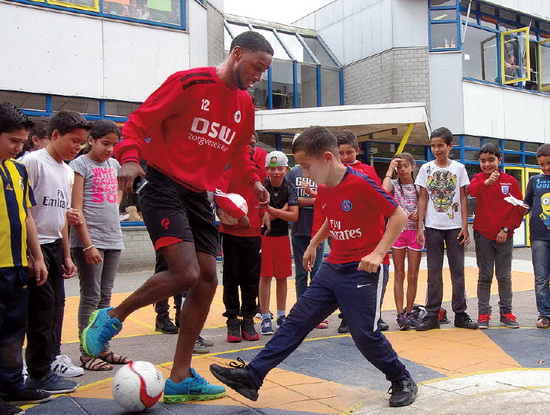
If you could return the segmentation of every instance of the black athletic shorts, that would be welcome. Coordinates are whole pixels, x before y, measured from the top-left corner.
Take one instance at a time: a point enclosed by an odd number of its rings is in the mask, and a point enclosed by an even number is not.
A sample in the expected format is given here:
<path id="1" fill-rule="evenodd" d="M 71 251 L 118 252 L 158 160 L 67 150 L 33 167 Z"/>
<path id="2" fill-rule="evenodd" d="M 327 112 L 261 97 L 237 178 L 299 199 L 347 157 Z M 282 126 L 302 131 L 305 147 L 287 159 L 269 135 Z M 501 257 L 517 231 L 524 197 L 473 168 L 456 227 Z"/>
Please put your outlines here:
<path id="1" fill-rule="evenodd" d="M 147 176 L 148 183 L 139 194 L 139 199 L 144 221 L 154 246 L 155 250 L 181 241 L 194 242 L 196 251 L 203 252 L 215 256 L 219 255 L 219 240 L 218 231 L 215 225 L 215 217 L 206 192 L 199 193 L 191 190 L 176 182 L 162 173 L 149 166 Z"/>

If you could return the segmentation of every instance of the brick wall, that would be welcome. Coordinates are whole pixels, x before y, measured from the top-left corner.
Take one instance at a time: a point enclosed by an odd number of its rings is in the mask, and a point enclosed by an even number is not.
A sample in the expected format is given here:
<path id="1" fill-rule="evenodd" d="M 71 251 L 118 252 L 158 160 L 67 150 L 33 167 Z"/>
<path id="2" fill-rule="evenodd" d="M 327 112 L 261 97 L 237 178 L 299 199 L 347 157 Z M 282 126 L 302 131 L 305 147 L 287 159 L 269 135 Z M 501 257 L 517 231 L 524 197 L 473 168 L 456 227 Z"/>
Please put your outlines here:
<path id="1" fill-rule="evenodd" d="M 344 70 L 345 98 L 345 104 L 372 104 L 410 102 L 426 102 L 429 106 L 429 93 L 428 52 L 426 48 L 394 48 L 350 64 Z"/>
<path id="2" fill-rule="evenodd" d="M 208 1 L 207 6 L 208 36 L 208 66 L 218 66 L 224 59 L 224 33 L 223 14 Z"/>

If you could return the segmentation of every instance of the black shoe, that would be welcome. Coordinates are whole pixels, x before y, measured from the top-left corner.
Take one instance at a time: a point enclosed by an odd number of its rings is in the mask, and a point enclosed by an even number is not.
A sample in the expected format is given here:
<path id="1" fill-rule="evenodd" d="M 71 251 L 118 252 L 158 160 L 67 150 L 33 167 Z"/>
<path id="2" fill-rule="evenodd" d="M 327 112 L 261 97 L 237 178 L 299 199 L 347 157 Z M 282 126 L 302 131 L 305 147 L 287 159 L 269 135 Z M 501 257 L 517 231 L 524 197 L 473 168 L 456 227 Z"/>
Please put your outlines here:
<path id="1" fill-rule="evenodd" d="M 249 369 L 242 359 L 238 358 L 239 363 L 234 362 L 230 362 L 230 368 L 223 367 L 216 364 L 210 365 L 210 370 L 216 378 L 243 396 L 253 401 L 257 401 L 258 397 L 258 390 L 259 388 L 255 383 L 249 373 Z"/>
<path id="2" fill-rule="evenodd" d="M 337 330 L 339 334 L 340 333 L 349 333 L 349 326 L 348 328 L 347 323 L 344 317 L 343 319 L 343 316 L 340 324 Z"/>
<path id="3" fill-rule="evenodd" d="M 418 389 L 416 384 L 413 379 L 409 377 L 410 378 L 405 378 L 398 381 L 392 381 L 392 385 L 388 391 L 391 395 L 389 399 L 389 407 L 399 407 L 406 406 L 412 404 L 415 400 Z"/>
<path id="4" fill-rule="evenodd" d="M 379 321 L 379 327 L 380 331 L 387 331 L 389 328 L 388 324 L 381 319 Z"/>
<path id="5" fill-rule="evenodd" d="M 242 336 L 245 340 L 250 341 L 256 341 L 260 339 L 260 335 L 256 331 L 253 318 L 244 317 L 242 321 L 241 326 L 241 330 Z"/>
<path id="6" fill-rule="evenodd" d="M 168 315 L 158 315 L 156 319 L 156 321 L 155 330 L 163 333 L 164 334 L 177 334 L 179 330 L 174 324 Z"/>
<path id="7" fill-rule="evenodd" d="M 241 321 L 237 318 L 233 318 L 235 319 L 229 319 L 227 322 L 227 342 L 232 343 L 237 343 L 242 341 L 241 325 Z"/>
<path id="8" fill-rule="evenodd" d="M 0 414 L 5 415 L 19 415 L 26 414 L 24 410 L 10 404 L 0 399 Z"/>
<path id="9" fill-rule="evenodd" d="M 472 320 L 467 313 L 456 313 L 455 316 L 454 323 L 455 327 L 461 328 L 472 329 L 478 329 L 478 325 L 474 322 Z"/>
<path id="10" fill-rule="evenodd" d="M 43 390 L 39 389 L 34 389 L 27 387 L 16 392 L 6 394 L 2 397 L 8 403 L 16 405 L 36 404 L 48 401 L 52 399 L 52 394 Z"/>
<path id="11" fill-rule="evenodd" d="M 430 316 L 428 315 L 423 318 L 421 323 L 417 325 L 416 330 L 417 331 L 425 331 L 433 329 L 438 329 L 440 328 L 440 324 L 438 318 L 435 316 Z"/>

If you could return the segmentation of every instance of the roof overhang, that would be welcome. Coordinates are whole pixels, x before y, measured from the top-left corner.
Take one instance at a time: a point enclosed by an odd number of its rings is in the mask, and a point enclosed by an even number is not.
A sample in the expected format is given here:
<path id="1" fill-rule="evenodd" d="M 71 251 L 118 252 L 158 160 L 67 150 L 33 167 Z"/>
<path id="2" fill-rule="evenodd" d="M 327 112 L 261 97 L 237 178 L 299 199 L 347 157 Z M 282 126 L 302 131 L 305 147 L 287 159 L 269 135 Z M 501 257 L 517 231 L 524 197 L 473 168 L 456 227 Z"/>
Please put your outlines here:
<path id="1" fill-rule="evenodd" d="M 311 125 L 323 125 L 336 134 L 345 129 L 353 130 L 360 141 L 373 141 L 400 142 L 410 124 L 414 124 L 408 140 L 408 144 L 416 144 L 429 145 L 430 127 L 425 103 L 398 103 L 394 104 L 360 105 L 331 106 L 327 107 L 267 110 L 256 110 L 256 130 L 261 133 L 278 133 L 295 135 Z"/>

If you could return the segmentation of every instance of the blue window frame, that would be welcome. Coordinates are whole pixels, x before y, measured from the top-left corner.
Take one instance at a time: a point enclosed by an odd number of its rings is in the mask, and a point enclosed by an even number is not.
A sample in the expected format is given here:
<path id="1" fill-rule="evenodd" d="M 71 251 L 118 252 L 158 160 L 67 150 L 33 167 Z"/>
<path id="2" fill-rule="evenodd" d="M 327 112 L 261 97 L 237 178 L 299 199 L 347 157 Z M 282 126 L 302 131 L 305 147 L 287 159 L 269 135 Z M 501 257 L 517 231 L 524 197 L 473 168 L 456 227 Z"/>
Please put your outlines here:
<path id="1" fill-rule="evenodd" d="M 460 25 L 460 7 L 459 0 L 449 0 L 445 1 L 439 0 L 429 0 L 428 5 L 429 33 L 429 48 L 430 52 L 450 51 L 461 50 Z"/>
<path id="2" fill-rule="evenodd" d="M 56 10 L 70 11 L 76 13 L 102 17 L 125 21 L 143 23 L 149 25 L 181 29 L 186 30 L 186 0 L 8 0 L 17 3 L 44 7 Z M 199 2 L 204 4 L 204 0 L 198 0 Z"/>

